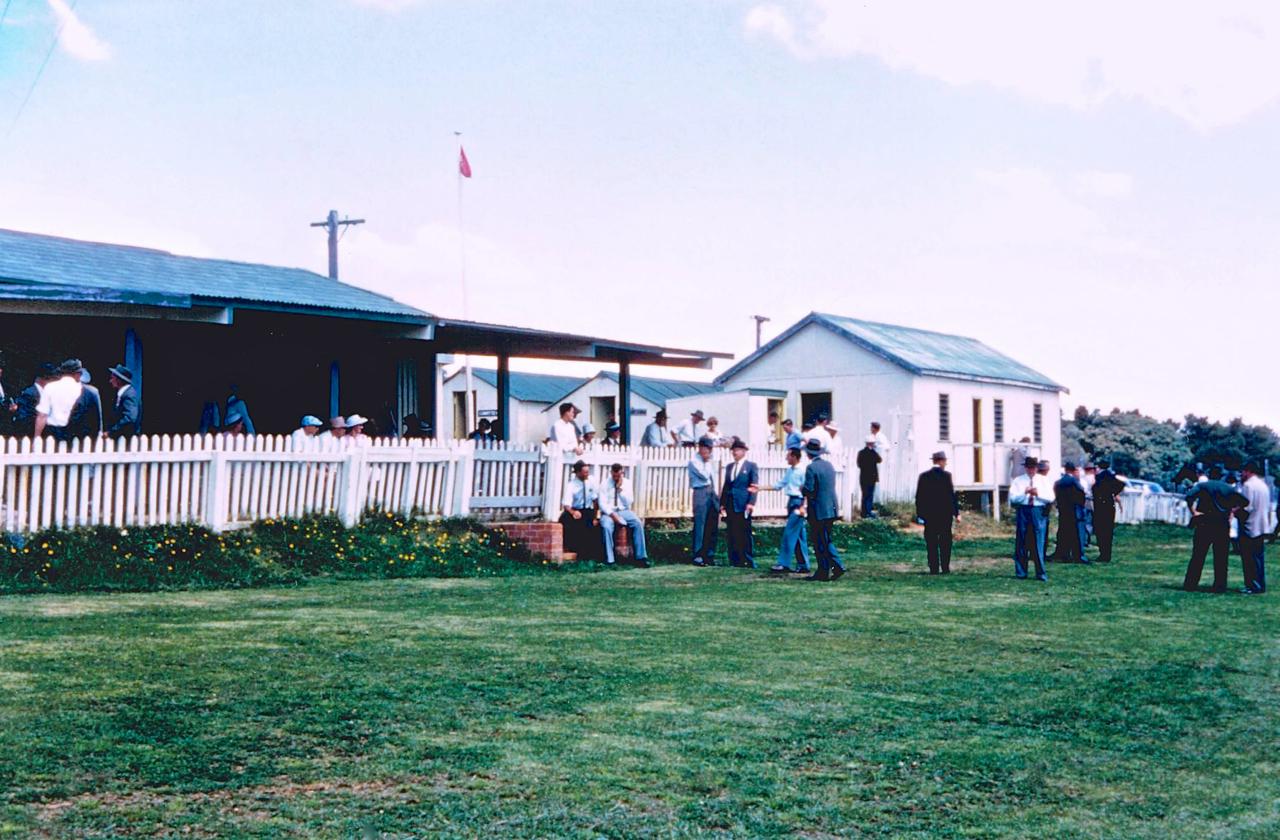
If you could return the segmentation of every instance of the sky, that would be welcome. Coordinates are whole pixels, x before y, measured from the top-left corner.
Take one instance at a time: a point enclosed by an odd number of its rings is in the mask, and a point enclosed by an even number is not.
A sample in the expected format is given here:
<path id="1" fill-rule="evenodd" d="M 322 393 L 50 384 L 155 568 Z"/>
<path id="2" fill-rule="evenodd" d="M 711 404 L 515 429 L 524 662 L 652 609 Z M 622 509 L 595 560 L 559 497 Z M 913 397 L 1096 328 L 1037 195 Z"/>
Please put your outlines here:
<path id="1" fill-rule="evenodd" d="M 997 0 L 946 3 L 821 0 L 276 0 L 0 0 L 0 227 L 326 271 L 324 233 L 308 226 L 331 210 L 368 220 L 341 241 L 341 278 L 444 316 L 462 317 L 461 264 L 465 252 L 470 318 L 744 355 L 754 349 L 754 314 L 767 315 L 766 340 L 813 310 L 973 336 L 1068 386 L 1063 406 L 1118 407 L 1173 418 L 1190 413 L 1280 426 L 1274 273 L 1280 257 L 1280 3 L 1080 2 L 1056 6 Z M 475 173 L 458 193 L 458 131 Z"/>

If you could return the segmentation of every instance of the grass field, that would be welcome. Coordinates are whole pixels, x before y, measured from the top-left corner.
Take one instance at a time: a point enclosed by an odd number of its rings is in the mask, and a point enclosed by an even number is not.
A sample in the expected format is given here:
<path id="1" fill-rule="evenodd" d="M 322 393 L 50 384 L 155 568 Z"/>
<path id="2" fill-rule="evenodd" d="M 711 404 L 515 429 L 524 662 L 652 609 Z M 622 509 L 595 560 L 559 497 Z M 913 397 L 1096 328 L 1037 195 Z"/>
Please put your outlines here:
<path id="1" fill-rule="evenodd" d="M 1107 567 L 1051 567 L 1049 585 L 1013 580 L 1002 542 L 981 538 L 959 544 L 955 575 L 926 577 L 917 541 L 890 539 L 874 550 L 859 549 L 846 579 L 832 585 L 772 580 L 760 573 L 684 566 L 497 579 L 360 581 L 252 591 L 0 598 L 0 834 L 19 837 L 214 836 L 243 837 L 654 837 L 1280 837 L 1280 649 L 1276 597 L 1189 595 L 1178 590 L 1188 546 L 1185 530 L 1147 526 L 1120 530 L 1117 564 Z"/>

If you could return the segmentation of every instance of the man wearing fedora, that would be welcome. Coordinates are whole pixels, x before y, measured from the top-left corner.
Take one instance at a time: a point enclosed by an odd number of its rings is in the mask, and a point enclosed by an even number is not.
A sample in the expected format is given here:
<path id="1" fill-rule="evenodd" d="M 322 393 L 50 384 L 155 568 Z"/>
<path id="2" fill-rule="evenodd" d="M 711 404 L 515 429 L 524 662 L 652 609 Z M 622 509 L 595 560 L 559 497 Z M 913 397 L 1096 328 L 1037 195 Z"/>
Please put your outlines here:
<path id="1" fill-rule="evenodd" d="M 704 421 L 705 417 L 704 412 L 699 408 L 691 412 L 690 419 L 681 424 L 674 432 L 681 446 L 693 448 L 701 438 L 707 435 L 707 425 Z"/>
<path id="2" fill-rule="evenodd" d="M 832 541 L 833 525 L 839 514 L 835 467 L 823 455 L 827 451 L 825 443 L 817 437 L 812 437 L 805 443 L 805 454 L 810 460 L 806 470 L 803 488 L 809 520 L 810 532 L 813 537 L 818 566 L 817 571 L 804 579 L 815 581 L 835 581 L 845 573 Z"/>
<path id="3" fill-rule="evenodd" d="M 943 450 L 932 454 L 933 467 L 919 476 L 916 493 L 916 519 L 923 523 L 929 574 L 949 574 L 953 539 L 951 523 L 960 521 L 960 513 L 952 476 L 946 469 L 947 455 Z"/>
<path id="4" fill-rule="evenodd" d="M 716 466 L 712 459 L 713 441 L 705 437 L 699 440 L 696 454 L 687 464 L 689 485 L 692 492 L 692 564 L 700 567 L 714 564 L 720 514 L 720 498 L 716 489 Z"/>
<path id="5" fill-rule="evenodd" d="M 749 446 L 742 439 L 735 437 L 730 444 L 733 461 L 726 466 L 721 487 L 720 504 L 726 520 L 726 538 L 730 566 L 754 568 L 754 545 L 752 523 L 752 516 L 758 493 L 759 473 L 756 464 L 745 458 Z"/>
<path id="6" fill-rule="evenodd" d="M 1103 563 L 1111 563 L 1113 541 L 1117 509 L 1121 506 L 1120 499 L 1126 484 L 1112 471 L 1110 460 L 1106 458 L 1100 458 L 1095 461 L 1098 470 L 1093 485 L 1092 492 L 1094 509 L 1093 526 L 1099 553 L 1096 561 Z"/>
<path id="7" fill-rule="evenodd" d="M 1086 564 L 1090 562 L 1084 552 L 1087 536 L 1085 529 L 1085 509 L 1086 495 L 1084 487 L 1078 476 L 1079 470 L 1073 461 L 1065 461 L 1063 474 L 1054 485 L 1055 502 L 1058 509 L 1058 524 L 1055 548 L 1052 557 L 1056 562 L 1073 563 L 1078 562 Z"/>
<path id="8" fill-rule="evenodd" d="M 1024 474 L 1016 477 L 1012 480 L 1009 492 L 1009 500 L 1016 512 L 1016 541 L 1014 553 L 1015 577 L 1025 579 L 1028 575 L 1027 561 L 1029 556 L 1034 559 L 1037 580 L 1048 581 L 1045 566 L 1045 547 L 1047 531 L 1047 510 L 1054 500 L 1053 486 L 1048 476 L 1038 474 L 1039 459 L 1028 455 L 1024 460 Z"/>
<path id="9" fill-rule="evenodd" d="M 123 365 L 117 365 L 108 369 L 109 383 L 116 392 L 112 415 L 113 421 L 104 434 L 112 440 L 134 436 L 140 434 L 140 399 L 136 388 L 133 384 L 133 372 Z"/>

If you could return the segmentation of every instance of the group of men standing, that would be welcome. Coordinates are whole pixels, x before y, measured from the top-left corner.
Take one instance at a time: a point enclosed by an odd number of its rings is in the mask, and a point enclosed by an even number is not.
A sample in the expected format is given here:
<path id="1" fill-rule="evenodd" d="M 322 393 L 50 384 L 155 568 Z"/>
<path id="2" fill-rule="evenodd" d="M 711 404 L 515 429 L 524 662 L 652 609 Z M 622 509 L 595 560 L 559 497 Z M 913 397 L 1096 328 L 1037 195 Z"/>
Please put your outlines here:
<path id="1" fill-rule="evenodd" d="M 103 438 L 118 439 L 139 434 L 141 425 L 141 402 L 130 369 L 120 364 L 108 369 L 108 381 L 115 393 L 105 418 L 101 393 L 91 382 L 91 376 L 79 359 L 71 358 L 59 364 L 46 363 L 39 366 L 30 385 L 12 397 L 0 383 L 0 427 L 9 426 L 4 433 L 19 436 L 49 437 L 64 442 L 86 438 Z M 4 360 L 0 358 L 0 377 L 3 377 Z"/>
<path id="2" fill-rule="evenodd" d="M 1242 472 L 1243 479 L 1238 487 L 1225 480 L 1225 467 L 1215 464 L 1187 493 L 1186 502 L 1191 513 L 1190 526 L 1193 530 L 1192 553 L 1183 583 L 1185 591 L 1197 591 L 1207 554 L 1213 552 L 1213 571 L 1212 592 L 1226 593 L 1231 519 L 1236 518 L 1239 524 L 1239 551 L 1242 561 L 1244 581 L 1243 594 L 1256 595 L 1266 592 L 1265 569 L 1265 545 L 1270 507 L 1270 493 L 1259 465 L 1252 462 L 1246 464 Z"/>

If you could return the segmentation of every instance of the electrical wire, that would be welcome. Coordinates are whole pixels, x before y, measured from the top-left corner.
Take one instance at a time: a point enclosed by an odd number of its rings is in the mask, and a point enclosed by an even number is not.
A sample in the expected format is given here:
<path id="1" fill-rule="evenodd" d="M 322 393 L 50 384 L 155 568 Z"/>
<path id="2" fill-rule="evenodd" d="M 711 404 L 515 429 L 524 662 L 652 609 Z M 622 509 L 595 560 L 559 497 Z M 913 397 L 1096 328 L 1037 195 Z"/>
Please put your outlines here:
<path id="1" fill-rule="evenodd" d="M 5 141 L 11 136 L 19 121 L 56 49 L 62 32 L 65 25 L 65 21 L 58 26 L 53 40 L 39 68 L 35 77 L 6 132 L 4 137 Z M 69 7 L 73 12 L 79 0 L 71 0 Z M 6 2 L 6 12 L 8 7 Z"/>

